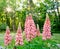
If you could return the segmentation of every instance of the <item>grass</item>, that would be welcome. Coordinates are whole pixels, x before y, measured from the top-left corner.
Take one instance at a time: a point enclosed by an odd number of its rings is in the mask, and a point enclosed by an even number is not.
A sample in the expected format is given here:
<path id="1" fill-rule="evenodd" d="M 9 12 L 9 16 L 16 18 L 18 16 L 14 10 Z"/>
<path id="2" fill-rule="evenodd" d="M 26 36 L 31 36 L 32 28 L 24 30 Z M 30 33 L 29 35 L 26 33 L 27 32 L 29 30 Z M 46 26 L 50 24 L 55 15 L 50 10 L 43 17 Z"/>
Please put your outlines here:
<path id="1" fill-rule="evenodd" d="M 59 45 L 60 43 L 60 34 L 58 33 L 54 33 L 52 37 Z M 6 33 L 0 32 L 0 46 L 4 46 L 4 34 Z M 11 32 L 11 34 L 15 39 L 14 35 L 15 37 L 15 33 Z"/>
<path id="2" fill-rule="evenodd" d="M 52 37 L 56 42 L 60 44 L 60 33 L 54 33 Z"/>

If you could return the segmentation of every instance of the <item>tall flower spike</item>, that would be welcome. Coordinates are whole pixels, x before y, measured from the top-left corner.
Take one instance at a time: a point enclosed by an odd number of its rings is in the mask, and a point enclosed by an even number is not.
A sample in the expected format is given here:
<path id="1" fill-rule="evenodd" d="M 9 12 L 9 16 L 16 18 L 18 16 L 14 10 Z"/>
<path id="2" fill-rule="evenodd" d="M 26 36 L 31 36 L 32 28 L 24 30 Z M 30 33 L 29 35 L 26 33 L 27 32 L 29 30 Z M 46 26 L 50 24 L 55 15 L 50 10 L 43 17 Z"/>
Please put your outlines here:
<path id="1" fill-rule="evenodd" d="M 5 46 L 9 45 L 11 43 L 12 37 L 11 38 L 9 27 L 7 26 L 5 35 L 4 40 L 4 42 Z"/>
<path id="2" fill-rule="evenodd" d="M 39 25 L 37 23 L 37 36 L 40 36 Z"/>
<path id="3" fill-rule="evenodd" d="M 50 20 L 48 16 L 48 14 L 46 14 L 46 19 L 44 24 L 42 36 L 43 36 L 43 40 L 50 39 L 51 37 L 51 31 Z"/>
<path id="4" fill-rule="evenodd" d="M 20 22 L 18 28 L 16 35 L 16 41 L 15 45 L 23 45 L 23 41 L 22 32 L 20 24 Z"/>
<path id="5" fill-rule="evenodd" d="M 32 15 L 30 15 L 26 17 L 25 26 L 25 28 L 26 38 L 28 41 L 32 41 L 30 40 L 34 38 L 35 36 L 36 38 L 36 28 L 33 18 L 32 20 Z"/>

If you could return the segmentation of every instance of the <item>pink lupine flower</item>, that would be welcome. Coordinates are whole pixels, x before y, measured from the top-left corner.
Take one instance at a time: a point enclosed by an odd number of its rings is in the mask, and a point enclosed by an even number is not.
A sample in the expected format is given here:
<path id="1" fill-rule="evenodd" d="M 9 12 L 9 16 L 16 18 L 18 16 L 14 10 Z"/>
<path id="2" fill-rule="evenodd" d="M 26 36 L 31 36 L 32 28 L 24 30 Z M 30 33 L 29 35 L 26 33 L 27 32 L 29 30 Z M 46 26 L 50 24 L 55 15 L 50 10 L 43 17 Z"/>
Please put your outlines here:
<path id="1" fill-rule="evenodd" d="M 16 41 L 15 45 L 23 45 L 23 41 L 22 32 L 21 28 L 20 23 L 19 24 L 16 36 Z"/>
<path id="2" fill-rule="evenodd" d="M 32 41 L 30 40 L 34 38 L 35 36 L 36 38 L 36 27 L 34 21 L 35 20 L 33 20 L 31 15 L 30 15 L 26 17 L 25 26 L 25 28 L 26 38 L 28 41 Z"/>
<path id="3" fill-rule="evenodd" d="M 37 23 L 37 36 L 40 36 L 39 25 Z"/>
<path id="4" fill-rule="evenodd" d="M 9 45 L 11 43 L 12 37 L 11 38 L 9 27 L 7 26 L 5 35 L 4 40 L 4 42 L 5 46 Z"/>
<path id="5" fill-rule="evenodd" d="M 46 14 L 46 19 L 44 24 L 42 36 L 43 36 L 43 40 L 50 39 L 51 37 L 51 31 L 50 20 L 48 16 L 48 14 Z"/>

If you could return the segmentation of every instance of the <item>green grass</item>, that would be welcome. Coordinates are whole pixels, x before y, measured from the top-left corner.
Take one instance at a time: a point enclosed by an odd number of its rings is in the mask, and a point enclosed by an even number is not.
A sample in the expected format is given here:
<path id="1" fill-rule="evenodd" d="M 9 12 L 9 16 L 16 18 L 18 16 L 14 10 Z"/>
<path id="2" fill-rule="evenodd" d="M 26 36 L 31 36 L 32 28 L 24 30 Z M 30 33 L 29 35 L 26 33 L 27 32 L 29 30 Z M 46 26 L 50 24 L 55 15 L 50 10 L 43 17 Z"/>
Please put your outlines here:
<path id="1" fill-rule="evenodd" d="M 0 34 L 0 46 L 2 46 L 4 42 L 4 34 Z"/>
<path id="2" fill-rule="evenodd" d="M 52 37 L 59 45 L 60 43 L 60 34 L 58 33 L 54 33 Z M 6 33 L 0 32 L 0 46 L 4 46 L 4 34 Z M 14 39 L 15 37 L 15 33 L 11 32 L 11 34 L 13 37 Z"/>
<path id="3" fill-rule="evenodd" d="M 56 42 L 60 44 L 60 33 L 54 33 L 52 37 Z"/>

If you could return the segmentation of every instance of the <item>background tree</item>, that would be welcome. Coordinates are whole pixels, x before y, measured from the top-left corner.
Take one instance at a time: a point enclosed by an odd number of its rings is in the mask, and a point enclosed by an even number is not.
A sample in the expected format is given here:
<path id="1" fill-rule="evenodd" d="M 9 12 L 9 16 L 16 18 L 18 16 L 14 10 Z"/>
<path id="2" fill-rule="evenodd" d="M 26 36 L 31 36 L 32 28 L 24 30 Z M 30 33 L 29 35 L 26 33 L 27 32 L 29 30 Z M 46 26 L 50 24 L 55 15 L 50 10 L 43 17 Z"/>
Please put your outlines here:
<path id="1" fill-rule="evenodd" d="M 22 29 L 24 29 L 24 25 L 26 17 L 27 14 L 28 16 L 30 12 L 31 13 L 36 24 L 38 24 L 41 29 L 42 32 L 42 27 L 45 20 L 46 15 L 45 17 L 46 13 L 48 13 L 50 18 L 52 29 L 53 29 L 52 32 L 59 31 L 60 23 L 59 24 L 60 20 L 60 13 L 59 8 L 60 10 L 59 6 L 60 8 L 60 4 L 59 0 L 22 0 L 24 1 L 20 0 L 1 0 L 0 3 L 0 30 L 5 30 L 5 29 L 7 25 L 11 28 L 10 29 L 15 31 L 17 27 L 19 22 L 21 22 Z"/>

